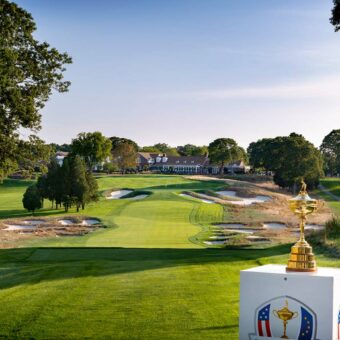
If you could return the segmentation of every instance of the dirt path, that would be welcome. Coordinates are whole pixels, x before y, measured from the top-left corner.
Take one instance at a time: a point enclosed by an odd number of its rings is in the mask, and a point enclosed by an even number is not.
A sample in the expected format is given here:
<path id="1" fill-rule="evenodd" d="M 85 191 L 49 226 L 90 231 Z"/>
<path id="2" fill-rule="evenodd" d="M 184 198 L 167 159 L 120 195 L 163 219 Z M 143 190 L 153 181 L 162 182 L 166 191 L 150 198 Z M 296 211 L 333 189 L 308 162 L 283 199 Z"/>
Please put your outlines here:
<path id="1" fill-rule="evenodd" d="M 318 187 L 319 189 L 334 199 L 334 200 L 339 201 L 340 201 L 340 197 L 337 196 L 330 192 L 327 188 L 320 184 Z"/>

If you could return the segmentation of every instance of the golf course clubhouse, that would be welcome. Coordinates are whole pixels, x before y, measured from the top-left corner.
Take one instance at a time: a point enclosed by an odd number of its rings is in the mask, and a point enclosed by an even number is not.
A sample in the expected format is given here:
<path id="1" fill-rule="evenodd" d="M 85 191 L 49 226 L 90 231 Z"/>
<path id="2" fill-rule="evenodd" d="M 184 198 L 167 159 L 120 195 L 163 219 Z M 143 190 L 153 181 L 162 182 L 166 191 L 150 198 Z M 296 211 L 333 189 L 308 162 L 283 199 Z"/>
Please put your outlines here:
<path id="1" fill-rule="evenodd" d="M 142 152 L 138 152 L 137 157 L 137 167 L 138 171 L 142 171 L 146 170 L 155 171 L 163 173 L 188 174 L 215 174 L 219 173 L 220 167 L 217 165 L 210 163 L 208 156 L 169 156 L 165 154 Z M 238 161 L 226 165 L 224 168 L 224 173 L 245 173 L 249 171 L 249 167 L 245 165 L 243 161 Z"/>

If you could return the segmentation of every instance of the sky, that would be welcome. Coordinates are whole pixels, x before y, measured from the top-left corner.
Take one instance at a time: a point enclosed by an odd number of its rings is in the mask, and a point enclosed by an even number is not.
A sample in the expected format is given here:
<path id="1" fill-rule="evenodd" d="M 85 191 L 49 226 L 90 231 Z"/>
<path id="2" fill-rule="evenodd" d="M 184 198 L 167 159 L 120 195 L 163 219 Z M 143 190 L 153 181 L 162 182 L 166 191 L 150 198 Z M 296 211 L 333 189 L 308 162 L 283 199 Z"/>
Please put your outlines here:
<path id="1" fill-rule="evenodd" d="M 300 133 L 317 146 L 331 130 L 340 128 L 340 32 L 336 33 L 329 22 L 332 0 L 170 0 L 18 0 L 17 3 L 31 13 L 37 25 L 36 38 L 47 42 L 60 51 L 66 51 L 73 57 L 73 64 L 67 67 L 64 78 L 73 82 L 68 93 L 54 93 L 42 111 L 42 129 L 38 135 L 48 142 L 68 143 L 80 132 L 101 131 L 104 135 L 131 138 L 141 145 L 151 145 L 161 141 L 176 146 L 188 143 L 206 145 L 220 137 L 234 138 L 244 148 L 257 139 L 287 135 L 292 132 Z"/>

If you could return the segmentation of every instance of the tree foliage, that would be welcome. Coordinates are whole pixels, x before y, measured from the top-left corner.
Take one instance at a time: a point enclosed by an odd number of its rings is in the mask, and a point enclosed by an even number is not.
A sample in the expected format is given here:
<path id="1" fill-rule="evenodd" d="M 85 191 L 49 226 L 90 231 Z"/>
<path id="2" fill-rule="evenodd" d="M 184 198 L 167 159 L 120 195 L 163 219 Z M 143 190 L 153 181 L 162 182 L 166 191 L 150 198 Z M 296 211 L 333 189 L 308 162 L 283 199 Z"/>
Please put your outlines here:
<path id="1" fill-rule="evenodd" d="M 137 153 L 134 147 L 134 146 L 129 143 L 123 143 L 121 144 L 120 144 L 112 151 L 113 163 L 117 165 L 120 170 L 123 174 L 125 173 L 127 169 L 132 168 L 136 168 Z"/>
<path id="2" fill-rule="evenodd" d="M 251 165 L 255 168 L 262 168 L 268 171 L 274 172 L 274 182 L 282 187 L 293 189 L 304 179 L 309 187 L 313 188 L 317 186 L 319 179 L 323 174 L 323 163 L 321 154 L 318 149 L 301 135 L 293 133 L 286 137 L 278 137 L 271 139 L 263 139 L 249 145 L 248 150 Z"/>
<path id="3" fill-rule="evenodd" d="M 35 210 L 40 209 L 41 209 L 42 205 L 42 198 L 39 190 L 37 186 L 36 185 L 32 185 L 27 188 L 22 200 L 24 208 L 34 213 Z"/>
<path id="4" fill-rule="evenodd" d="M 333 176 L 339 174 L 340 174 L 340 129 L 332 130 L 323 140 L 320 149 L 322 153 L 324 158 L 325 170 L 326 173 Z"/>
<path id="5" fill-rule="evenodd" d="M 64 65 L 71 63 L 71 58 L 65 53 L 58 52 L 55 48 L 51 48 L 46 42 L 41 43 L 33 37 L 36 26 L 31 15 L 26 11 L 15 4 L 6 0 L 0 0 L 0 7 L 0 133 L 0 178 L 4 177 L 17 166 L 18 155 L 20 154 L 20 139 L 18 129 L 24 128 L 34 131 L 40 129 L 41 116 L 39 112 L 44 106 L 53 90 L 65 93 L 71 83 L 63 80 Z"/>
<path id="6" fill-rule="evenodd" d="M 99 132 L 87 133 L 83 132 L 83 133 L 78 134 L 77 138 L 73 139 L 71 145 L 71 152 L 73 155 L 77 155 L 81 156 L 84 160 L 89 170 L 92 170 L 95 165 L 99 164 L 104 161 L 111 156 L 111 149 L 112 145 L 110 140 L 104 136 Z"/>
<path id="7" fill-rule="evenodd" d="M 66 157 L 60 167 L 55 160 L 52 160 L 48 167 L 48 171 L 46 175 L 41 176 L 38 180 L 38 188 L 41 196 L 50 200 L 55 206 L 57 208 L 63 205 L 66 211 L 74 205 L 79 212 L 80 207 L 85 210 L 85 205 L 90 202 L 95 201 L 98 199 L 97 191 L 98 187 L 97 183 L 91 172 L 87 171 L 84 160 L 78 155 L 74 157 Z"/>
<path id="8" fill-rule="evenodd" d="M 123 138 L 114 136 L 109 138 L 110 139 L 112 144 L 112 149 L 110 150 L 114 151 L 119 145 L 124 144 L 129 144 L 133 146 L 136 152 L 137 152 L 139 148 L 136 142 L 133 141 L 127 138 Z"/>
<path id="9" fill-rule="evenodd" d="M 24 171 L 30 175 L 36 170 L 45 173 L 47 170 L 47 166 L 50 161 L 52 154 L 52 146 L 45 144 L 43 140 L 32 134 L 27 141 L 19 140 L 20 155 L 18 159 L 18 164 L 20 171 Z"/>
<path id="10" fill-rule="evenodd" d="M 340 0 L 333 0 L 333 4 L 334 4 L 332 11 L 332 15 L 330 19 L 331 24 L 334 26 L 335 31 L 338 31 L 340 28 Z"/>
<path id="11" fill-rule="evenodd" d="M 242 156 L 240 148 L 237 144 L 236 141 L 230 138 L 218 138 L 208 145 L 209 157 L 211 163 L 219 164 L 220 168 L 220 174 L 223 174 L 224 166 L 229 163 L 239 160 Z"/>
<path id="12" fill-rule="evenodd" d="M 198 146 L 191 144 L 187 144 L 183 146 L 177 146 L 177 152 L 182 156 L 203 156 L 208 154 L 208 147 L 206 146 Z"/>

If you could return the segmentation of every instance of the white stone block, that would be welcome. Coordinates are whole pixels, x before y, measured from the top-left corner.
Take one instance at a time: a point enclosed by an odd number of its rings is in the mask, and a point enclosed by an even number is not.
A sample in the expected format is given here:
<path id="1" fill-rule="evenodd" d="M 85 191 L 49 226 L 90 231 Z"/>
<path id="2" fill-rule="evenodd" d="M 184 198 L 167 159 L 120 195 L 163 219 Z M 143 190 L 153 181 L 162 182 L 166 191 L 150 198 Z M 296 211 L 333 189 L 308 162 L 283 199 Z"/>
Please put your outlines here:
<path id="1" fill-rule="evenodd" d="M 282 312 L 280 319 L 277 312 L 288 305 L 288 310 L 292 312 L 286 324 L 286 339 L 303 340 L 340 340 L 339 330 L 340 304 L 340 269 L 332 268 L 318 268 L 318 272 L 310 273 L 286 272 L 284 265 L 266 265 L 241 271 L 240 294 L 240 307 L 239 340 L 247 340 L 282 339 L 284 332 L 284 322 Z"/>

